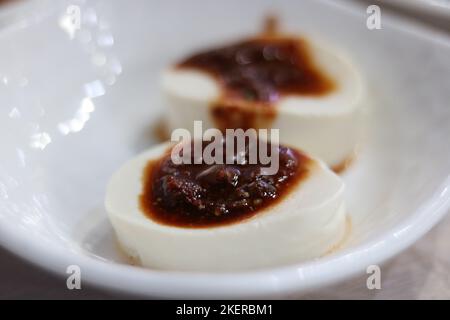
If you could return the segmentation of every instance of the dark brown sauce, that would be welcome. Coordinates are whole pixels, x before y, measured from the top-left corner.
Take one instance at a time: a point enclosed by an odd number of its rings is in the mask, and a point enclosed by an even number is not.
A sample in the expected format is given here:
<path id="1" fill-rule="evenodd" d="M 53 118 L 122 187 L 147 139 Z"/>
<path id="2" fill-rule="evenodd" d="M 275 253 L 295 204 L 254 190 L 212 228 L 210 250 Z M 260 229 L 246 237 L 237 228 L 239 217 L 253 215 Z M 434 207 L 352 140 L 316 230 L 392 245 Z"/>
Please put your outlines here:
<path id="1" fill-rule="evenodd" d="M 312 58 L 306 41 L 294 38 L 275 36 L 275 22 L 268 20 L 266 27 L 266 32 L 264 36 L 244 41 L 231 45 L 193 55 L 179 64 L 177 68 L 188 68 L 201 70 L 210 74 L 215 77 L 222 87 L 222 97 L 212 105 L 212 115 L 219 129 L 252 128 L 260 128 L 267 127 L 276 116 L 274 105 L 281 97 L 288 95 L 302 95 L 315 96 L 327 94 L 335 89 L 335 82 L 322 73 L 315 65 Z M 232 108 L 233 112 L 227 112 Z"/>
<path id="2" fill-rule="evenodd" d="M 352 154 L 339 163 L 331 167 L 331 170 L 337 174 L 342 174 L 350 167 L 354 160 L 355 155 L 353 154 Z"/>
<path id="3" fill-rule="evenodd" d="M 265 128 L 269 128 L 276 116 L 276 112 L 274 108 L 263 107 L 259 108 L 252 108 L 253 104 L 245 105 L 242 103 L 224 102 L 222 103 L 217 103 L 212 105 L 211 114 L 215 122 L 216 128 L 220 129 L 223 133 L 227 129 L 235 129 L 239 128 L 245 130 L 253 128 L 256 129 Z"/>
<path id="4" fill-rule="evenodd" d="M 258 164 L 183 164 L 177 165 L 172 162 L 170 150 L 159 160 L 149 162 L 145 170 L 143 178 L 143 192 L 140 197 L 141 208 L 149 218 L 161 224 L 189 228 L 199 228 L 225 225 L 235 223 L 251 217 L 262 210 L 272 205 L 288 194 L 292 186 L 296 185 L 307 176 L 310 166 L 310 159 L 305 155 L 293 149 L 279 146 L 279 171 L 274 175 L 262 175 L 260 171 L 262 166 Z M 226 148 L 223 142 L 223 153 L 226 158 Z"/>
<path id="5" fill-rule="evenodd" d="M 171 137 L 170 132 L 168 128 L 168 126 L 165 120 L 163 119 L 161 119 L 153 128 L 153 135 L 157 141 L 162 142 L 169 140 L 170 140 Z"/>

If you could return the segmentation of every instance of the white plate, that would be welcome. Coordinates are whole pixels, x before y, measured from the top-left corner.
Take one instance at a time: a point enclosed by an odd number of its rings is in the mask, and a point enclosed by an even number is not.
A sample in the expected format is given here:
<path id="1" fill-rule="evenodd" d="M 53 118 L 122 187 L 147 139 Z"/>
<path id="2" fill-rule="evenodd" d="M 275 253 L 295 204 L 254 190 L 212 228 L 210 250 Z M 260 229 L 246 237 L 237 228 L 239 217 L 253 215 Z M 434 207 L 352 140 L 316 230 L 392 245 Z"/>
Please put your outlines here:
<path id="1" fill-rule="evenodd" d="M 59 19 L 71 2 L 53 1 L 32 7 L 25 6 L 0 17 L 11 22 L 0 31 L 0 228 L 0 244 L 19 255 L 56 273 L 64 274 L 68 265 L 80 265 L 82 272 L 82 280 L 103 287 L 154 297 L 254 297 L 281 297 L 337 282 L 357 273 L 363 273 L 370 264 L 378 264 L 412 244 L 442 218 L 450 205 L 450 106 L 450 41 L 447 37 L 382 14 L 382 30 L 369 31 L 366 27 L 365 14 L 360 8 L 315 1 L 280 1 L 276 6 L 286 30 L 316 35 L 348 52 L 367 79 L 370 93 L 367 103 L 367 132 L 356 160 L 344 176 L 348 186 L 347 197 L 349 212 L 353 220 L 353 234 L 346 247 L 332 255 L 310 262 L 278 268 L 230 274 L 180 273 L 145 269 L 128 265 L 116 249 L 112 230 L 107 220 L 103 205 L 105 186 L 110 175 L 122 162 L 155 143 L 152 131 L 163 110 L 158 85 L 159 72 L 171 62 L 196 48 L 256 31 L 264 14 L 274 9 L 271 1 L 176 1 L 160 2 L 115 0 L 111 1 L 76 1 L 81 9 L 81 28 L 71 40 L 70 32 Z"/>

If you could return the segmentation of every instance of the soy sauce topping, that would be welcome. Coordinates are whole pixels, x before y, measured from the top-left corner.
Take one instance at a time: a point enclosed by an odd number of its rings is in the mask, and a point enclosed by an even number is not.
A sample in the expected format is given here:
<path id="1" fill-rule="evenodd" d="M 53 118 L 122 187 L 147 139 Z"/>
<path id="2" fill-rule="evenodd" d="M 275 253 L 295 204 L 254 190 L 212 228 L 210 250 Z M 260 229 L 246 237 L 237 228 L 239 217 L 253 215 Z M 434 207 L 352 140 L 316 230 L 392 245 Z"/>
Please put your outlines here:
<path id="1" fill-rule="evenodd" d="M 306 176 L 309 170 L 310 159 L 305 155 L 291 148 L 279 146 L 279 171 L 273 175 L 263 175 L 260 163 L 254 164 L 174 164 L 169 152 L 158 161 L 150 162 L 146 168 L 143 181 L 144 185 L 143 192 L 140 198 L 142 210 L 152 219 L 162 224 L 175 226 L 196 228 L 222 225 L 234 223 L 251 217 L 265 208 L 275 203 L 289 193 L 290 189 Z M 225 145 L 223 142 L 223 155 L 228 157 Z M 204 142 L 203 148 L 207 146 Z"/>

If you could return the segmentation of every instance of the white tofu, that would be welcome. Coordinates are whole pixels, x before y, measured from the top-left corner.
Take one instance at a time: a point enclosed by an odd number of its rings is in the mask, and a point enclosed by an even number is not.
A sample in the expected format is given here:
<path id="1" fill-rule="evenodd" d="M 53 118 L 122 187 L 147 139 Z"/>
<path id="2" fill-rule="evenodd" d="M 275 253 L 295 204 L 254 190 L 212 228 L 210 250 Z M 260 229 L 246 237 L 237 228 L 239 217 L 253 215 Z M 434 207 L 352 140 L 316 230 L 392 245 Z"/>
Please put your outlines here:
<path id="1" fill-rule="evenodd" d="M 358 139 L 359 123 L 358 115 L 362 105 L 365 94 L 363 82 L 359 74 L 352 64 L 342 55 L 327 46 L 309 40 L 309 47 L 313 62 L 320 71 L 336 82 L 337 88 L 328 94 L 315 96 L 301 95 L 284 96 L 272 106 L 276 111 L 275 118 L 267 124 L 261 124 L 265 128 L 276 128 L 280 130 L 280 143 L 297 147 L 322 160 L 331 167 L 341 165 L 353 152 Z M 194 120 L 202 120 L 204 129 L 218 127 L 211 113 L 211 105 L 218 100 L 222 93 L 222 89 L 216 79 L 207 73 L 200 70 L 179 68 L 170 68 L 163 73 L 162 80 L 162 86 L 166 104 L 168 129 L 171 131 L 178 128 L 184 128 L 192 130 Z M 256 105 L 253 112 L 261 112 Z"/>
<path id="2" fill-rule="evenodd" d="M 310 173 L 301 181 L 290 188 L 289 193 L 271 205 L 246 220 L 222 226 L 195 228 L 186 228 L 161 224 L 148 217 L 140 208 L 139 197 L 143 189 L 142 177 L 146 166 L 150 160 L 159 159 L 171 145 L 166 143 L 152 148 L 125 163 L 112 177 L 107 188 L 105 203 L 110 219 L 115 230 L 120 244 L 127 254 L 140 262 L 143 266 L 158 269 L 200 271 L 227 271 L 251 269 L 283 265 L 320 257 L 341 242 L 346 231 L 346 215 L 343 198 L 344 184 L 340 178 L 331 171 L 320 161 L 312 159 L 310 165 Z"/>

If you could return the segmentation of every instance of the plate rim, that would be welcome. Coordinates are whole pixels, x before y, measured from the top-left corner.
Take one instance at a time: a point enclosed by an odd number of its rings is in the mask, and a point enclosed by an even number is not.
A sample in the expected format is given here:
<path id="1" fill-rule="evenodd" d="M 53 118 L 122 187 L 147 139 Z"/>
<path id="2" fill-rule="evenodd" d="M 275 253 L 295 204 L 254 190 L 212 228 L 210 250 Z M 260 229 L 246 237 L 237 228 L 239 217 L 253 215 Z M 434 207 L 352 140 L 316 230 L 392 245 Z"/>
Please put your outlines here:
<path id="1" fill-rule="evenodd" d="M 335 255 L 304 263 L 260 270 L 225 273 L 210 273 L 162 271 L 104 261 L 87 256 L 79 255 L 63 250 L 55 245 L 49 250 L 48 244 L 37 242 L 27 241 L 27 235 L 17 238 L 16 230 L 0 224 L 0 242 L 7 250 L 36 265 L 64 277 L 67 266 L 75 264 L 80 266 L 82 274 L 82 282 L 102 288 L 141 296 L 165 298 L 256 298 L 279 297 L 297 293 L 302 293 L 336 283 L 364 272 L 367 267 L 374 264 L 378 265 L 407 248 L 426 233 L 446 215 L 450 207 L 450 174 L 445 181 L 428 201 L 401 223 L 379 235 L 369 242 L 340 252 Z M 42 259 L 41 254 L 45 254 L 46 260 Z"/>

